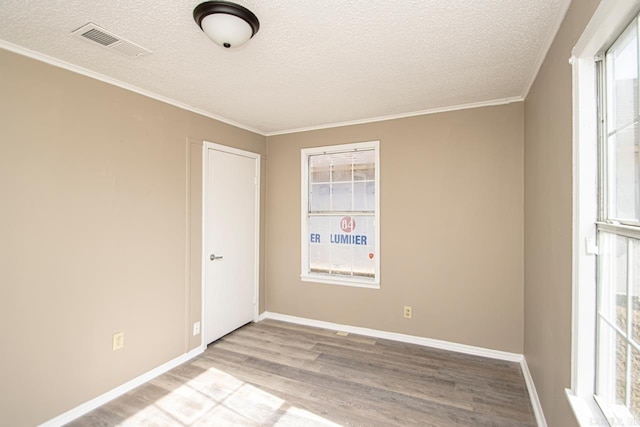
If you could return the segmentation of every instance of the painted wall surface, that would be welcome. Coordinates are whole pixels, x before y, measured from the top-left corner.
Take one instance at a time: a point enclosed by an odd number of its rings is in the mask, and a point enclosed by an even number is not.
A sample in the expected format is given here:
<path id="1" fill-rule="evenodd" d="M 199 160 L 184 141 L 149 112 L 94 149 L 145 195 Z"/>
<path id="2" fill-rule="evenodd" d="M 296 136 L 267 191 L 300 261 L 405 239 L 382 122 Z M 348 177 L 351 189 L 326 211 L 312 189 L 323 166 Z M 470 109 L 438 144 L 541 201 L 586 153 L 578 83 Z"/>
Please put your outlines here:
<path id="1" fill-rule="evenodd" d="M 523 350 L 523 103 L 473 109 L 315 131 L 267 137 L 267 282 L 266 309 L 271 312 L 419 336 L 518 353 Z M 301 148 L 366 141 L 380 140 L 381 166 L 381 288 L 377 290 L 306 282 L 300 281 L 300 186 Z M 413 320 L 403 319 L 403 305 L 413 306 Z"/>
<path id="2" fill-rule="evenodd" d="M 571 385 L 572 250 L 572 80 L 569 60 L 571 51 L 598 5 L 600 0 L 573 1 L 525 103 L 525 306 L 524 353 L 535 383 L 549 426 L 569 426 L 577 424 L 563 391 Z"/>
<path id="3" fill-rule="evenodd" d="M 98 81 L 0 50 L 0 307 L 0 425 L 27 426 L 42 423 L 199 346 L 199 337 L 191 337 L 191 324 L 200 318 L 201 140 L 207 140 L 265 154 L 265 138 Z M 125 348 L 115 352 L 111 349 L 113 332 L 124 331 Z"/>

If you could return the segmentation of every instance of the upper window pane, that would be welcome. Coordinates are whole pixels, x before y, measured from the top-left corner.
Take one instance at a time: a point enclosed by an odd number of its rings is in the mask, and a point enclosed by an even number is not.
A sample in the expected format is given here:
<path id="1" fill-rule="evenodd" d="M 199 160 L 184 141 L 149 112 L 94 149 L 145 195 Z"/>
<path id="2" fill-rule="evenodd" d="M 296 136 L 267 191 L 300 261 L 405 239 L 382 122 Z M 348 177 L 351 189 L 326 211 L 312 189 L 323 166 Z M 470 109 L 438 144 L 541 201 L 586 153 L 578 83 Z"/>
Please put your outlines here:
<path id="1" fill-rule="evenodd" d="M 639 69 L 638 54 L 638 24 L 636 20 L 606 53 L 607 86 L 607 163 L 608 211 L 607 218 L 624 222 L 640 223 L 640 143 L 638 123 L 639 114 L 638 91 L 638 73 Z"/>
<path id="2" fill-rule="evenodd" d="M 309 156 L 309 212 L 345 212 L 357 211 L 372 212 L 375 208 L 375 150 L 360 150 L 351 152 L 318 154 Z"/>

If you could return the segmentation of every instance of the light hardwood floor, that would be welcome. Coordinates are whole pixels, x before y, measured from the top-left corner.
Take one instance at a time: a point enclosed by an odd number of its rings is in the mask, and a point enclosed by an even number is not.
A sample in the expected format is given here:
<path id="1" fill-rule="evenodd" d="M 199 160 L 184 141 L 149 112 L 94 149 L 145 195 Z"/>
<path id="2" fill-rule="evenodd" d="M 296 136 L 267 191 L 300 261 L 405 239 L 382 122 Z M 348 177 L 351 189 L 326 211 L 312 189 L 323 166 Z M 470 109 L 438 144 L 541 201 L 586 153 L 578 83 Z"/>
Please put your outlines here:
<path id="1" fill-rule="evenodd" d="M 535 426 L 535 420 L 519 364 L 350 334 L 344 338 L 332 331 L 270 320 L 246 325 L 209 346 L 203 354 L 138 388 L 72 422 L 68 426 L 227 426 L 312 426 L 319 425 L 381 426 Z"/>

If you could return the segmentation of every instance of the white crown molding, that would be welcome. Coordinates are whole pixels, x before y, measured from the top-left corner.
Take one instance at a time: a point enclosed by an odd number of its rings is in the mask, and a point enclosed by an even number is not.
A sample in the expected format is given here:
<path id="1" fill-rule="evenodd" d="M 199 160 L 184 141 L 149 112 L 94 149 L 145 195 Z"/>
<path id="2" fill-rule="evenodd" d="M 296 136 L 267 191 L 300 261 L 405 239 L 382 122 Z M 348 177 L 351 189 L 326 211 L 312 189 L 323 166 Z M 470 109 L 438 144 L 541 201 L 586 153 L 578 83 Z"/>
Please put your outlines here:
<path id="1" fill-rule="evenodd" d="M 107 76 L 47 55 L 11 43 L 4 40 L 0 40 L 0 48 L 26 57 L 94 79 L 144 96 L 176 107 L 191 112 L 210 118 L 229 125 L 261 135 L 266 136 L 264 132 L 246 125 L 208 112 L 178 101 L 152 92 Z"/>
<path id="2" fill-rule="evenodd" d="M 135 388 L 184 363 L 190 360 L 203 352 L 207 346 L 199 346 L 193 350 L 163 364 L 103 394 L 80 405 L 40 425 L 40 427 L 55 427 L 64 425 L 111 401 L 125 394 Z"/>
<path id="3" fill-rule="evenodd" d="M 339 127 L 357 125 L 419 116 L 477 108 L 502 105 L 524 101 L 524 97 L 518 96 L 485 101 L 448 106 L 406 113 L 354 120 L 307 127 L 298 128 L 287 130 L 268 132 L 264 134 L 266 137 L 295 133 L 334 128 Z"/>
<path id="4" fill-rule="evenodd" d="M 221 122 L 265 137 L 318 130 L 398 119 L 476 108 L 501 105 L 525 101 L 523 96 L 503 98 L 486 101 L 448 106 L 405 113 L 333 123 L 321 125 L 267 132 L 208 112 L 178 101 L 101 74 L 67 62 L 29 49 L 0 39 L 0 48 L 60 68 L 122 88 L 147 97 Z"/>
<path id="5" fill-rule="evenodd" d="M 549 50 L 556 37 L 558 32 L 571 4 L 571 0 L 562 0 L 559 12 L 556 16 L 555 20 L 552 24 L 544 42 L 539 52 L 526 84 L 521 98 L 526 99 L 530 90 L 534 83 L 543 64 Z"/>
<path id="6" fill-rule="evenodd" d="M 192 112 L 244 130 L 258 134 L 265 137 L 333 128 L 371 123 L 461 110 L 502 105 L 524 101 L 542 63 L 546 54 L 548 47 L 542 51 L 537 65 L 523 96 L 510 97 L 464 104 L 460 104 L 410 112 L 327 124 L 268 132 L 247 125 L 206 111 L 121 81 L 90 70 L 0 39 L 0 48 L 41 62 L 101 81 L 184 110 Z M 553 40 L 552 36 L 549 45 Z"/>

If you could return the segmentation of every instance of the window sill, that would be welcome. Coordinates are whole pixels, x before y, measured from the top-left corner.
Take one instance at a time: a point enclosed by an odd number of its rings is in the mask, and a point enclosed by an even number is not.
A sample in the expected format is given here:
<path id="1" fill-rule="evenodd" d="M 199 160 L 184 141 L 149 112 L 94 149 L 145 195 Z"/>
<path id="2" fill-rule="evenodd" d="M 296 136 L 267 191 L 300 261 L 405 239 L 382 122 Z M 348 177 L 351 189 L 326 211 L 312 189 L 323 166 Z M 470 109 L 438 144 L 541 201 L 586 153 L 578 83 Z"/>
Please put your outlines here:
<path id="1" fill-rule="evenodd" d="M 308 274 L 310 275 L 301 275 L 300 277 L 302 281 L 335 285 L 356 287 L 372 289 L 380 289 L 380 285 L 379 281 L 375 280 L 368 280 L 364 279 L 331 277 L 331 276 Z"/>
<path id="2" fill-rule="evenodd" d="M 609 426 L 609 423 L 603 415 L 598 406 L 593 398 L 588 398 L 580 397 L 574 394 L 573 390 L 565 389 L 565 393 L 578 423 L 581 427 L 594 426 Z"/>
<path id="3" fill-rule="evenodd" d="M 621 411 L 609 419 L 606 418 L 593 397 L 587 398 L 575 395 L 573 391 L 569 389 L 565 389 L 566 396 L 577 420 L 581 427 L 594 426 L 612 426 L 629 427 L 638 425 L 634 420 L 632 415 L 627 411 Z"/>

